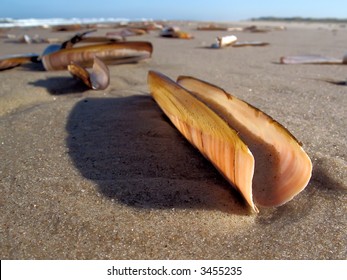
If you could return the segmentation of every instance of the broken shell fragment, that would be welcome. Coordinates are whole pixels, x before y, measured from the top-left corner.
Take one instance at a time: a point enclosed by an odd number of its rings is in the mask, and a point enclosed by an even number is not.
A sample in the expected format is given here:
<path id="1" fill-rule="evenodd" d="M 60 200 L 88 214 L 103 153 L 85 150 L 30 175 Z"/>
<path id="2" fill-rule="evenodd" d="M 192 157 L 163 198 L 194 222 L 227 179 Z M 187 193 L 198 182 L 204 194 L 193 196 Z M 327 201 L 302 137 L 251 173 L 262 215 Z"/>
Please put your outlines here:
<path id="1" fill-rule="evenodd" d="M 230 36 L 217 37 L 215 43 L 211 45 L 211 48 L 220 48 L 233 45 L 237 40 L 237 37 L 233 35 L 228 35 Z"/>
<path id="2" fill-rule="evenodd" d="M 83 67 L 91 67 L 95 56 L 98 56 L 105 64 L 112 64 L 133 63 L 151 57 L 153 48 L 151 42 L 132 41 L 134 42 L 117 42 L 105 44 L 98 44 L 73 48 L 62 49 L 43 55 L 42 60 L 43 65 L 46 70 L 61 70 L 66 69 L 69 64 L 73 61 Z"/>
<path id="3" fill-rule="evenodd" d="M 255 46 L 266 46 L 270 44 L 266 42 L 256 41 L 252 41 L 248 42 L 248 41 L 239 42 L 236 40 L 238 40 L 236 36 L 232 35 L 227 35 L 229 36 L 218 37 L 216 38 L 216 42 L 211 45 L 211 48 L 221 48 L 229 46 L 236 47 Z"/>
<path id="4" fill-rule="evenodd" d="M 92 70 L 90 73 L 84 68 L 77 64 L 73 62 L 72 64 L 68 65 L 68 71 L 74 76 L 78 78 L 83 81 L 85 85 L 86 85 L 90 88 L 96 90 L 102 90 L 108 87 L 110 81 L 109 70 L 107 66 L 98 57 L 94 57 L 94 61 Z"/>
<path id="5" fill-rule="evenodd" d="M 4 70 L 8 69 L 13 68 L 22 64 L 30 62 L 37 62 L 38 60 L 39 55 L 34 53 L 29 53 L 25 54 L 13 55 L 4 56 L 0 57 L 0 70 Z"/>
<path id="6" fill-rule="evenodd" d="M 186 39 L 190 39 L 194 38 L 192 35 L 184 31 L 182 31 L 177 27 L 165 27 L 167 28 L 162 28 L 164 29 L 160 32 L 160 36 L 162 37 L 173 38 Z"/>
<path id="7" fill-rule="evenodd" d="M 223 90 L 213 85 L 191 77 L 179 77 L 177 84 L 162 74 L 150 71 L 148 75 L 148 81 L 151 93 L 154 99 L 176 127 L 217 169 L 243 196 L 245 200 L 254 211 L 258 212 L 256 204 L 263 206 L 279 206 L 290 200 L 307 186 L 311 176 L 312 168 L 311 161 L 298 142 L 285 128 L 263 112 L 227 93 Z"/>
<path id="8" fill-rule="evenodd" d="M 347 55 L 346 53 L 342 59 L 340 59 L 331 57 L 327 57 L 318 55 L 312 55 L 292 56 L 284 56 L 280 58 L 280 63 L 283 64 L 347 64 Z"/>
<path id="9" fill-rule="evenodd" d="M 231 95 L 218 87 L 197 79 L 190 77 L 178 77 L 178 83 L 193 94 L 197 98 L 214 111 L 234 129 L 238 132 L 238 136 L 245 142 L 255 158 L 255 169 L 253 181 L 253 197 L 255 204 L 263 206 L 279 206 L 287 202 L 304 189 L 311 178 L 312 164 L 310 159 L 294 136 L 284 127 L 262 111 L 243 101 Z M 243 192 L 242 188 L 238 187 L 242 194 Z"/>

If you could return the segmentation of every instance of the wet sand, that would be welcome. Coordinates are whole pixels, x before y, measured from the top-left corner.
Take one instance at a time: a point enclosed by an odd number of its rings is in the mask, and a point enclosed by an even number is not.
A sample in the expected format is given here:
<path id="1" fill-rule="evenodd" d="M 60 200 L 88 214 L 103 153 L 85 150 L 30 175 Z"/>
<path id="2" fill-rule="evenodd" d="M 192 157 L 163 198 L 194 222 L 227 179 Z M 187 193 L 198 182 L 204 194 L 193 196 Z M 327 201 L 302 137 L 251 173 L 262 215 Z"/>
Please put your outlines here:
<path id="1" fill-rule="evenodd" d="M 211 31 L 196 31 L 197 22 L 181 22 L 176 24 L 196 37 L 191 40 L 160 38 L 156 30 L 146 35 L 128 39 L 151 41 L 154 47 L 153 58 L 136 64 L 110 66 L 111 82 L 109 87 L 102 91 L 87 90 L 66 71 L 46 72 L 38 65 L 28 65 L 0 72 L 0 152 L 1 156 L 0 173 L 0 252 L 1 259 L 347 259 L 347 147 L 346 130 L 347 86 L 326 83 L 325 79 L 346 80 L 347 65 L 280 65 L 279 58 L 284 55 L 317 54 L 341 58 L 347 51 L 347 27 L 329 24 L 287 24 L 287 30 L 273 30 L 267 33 Z M 148 69 L 159 71 L 174 79 L 181 75 L 190 75 L 217 85 L 265 112 L 285 126 L 303 145 L 313 163 L 312 179 L 305 190 L 284 206 L 273 208 L 260 208 L 260 214 L 252 214 L 238 195 L 206 159 L 184 139 L 167 119 L 150 96 L 146 82 Z M 209 49 L 216 36 L 234 34 L 242 41 L 268 41 L 270 46 L 217 49 Z M 0 55 L 30 52 L 41 53 L 47 44 L 20 44 L 7 39 L 0 39 Z M 58 33 L 36 28 L 10 31 L 17 34 L 39 34 L 44 37 L 70 37 L 74 32 Z M 236 26 L 249 24 L 244 22 L 231 24 Z M 111 30 L 99 29 L 99 35 Z"/>

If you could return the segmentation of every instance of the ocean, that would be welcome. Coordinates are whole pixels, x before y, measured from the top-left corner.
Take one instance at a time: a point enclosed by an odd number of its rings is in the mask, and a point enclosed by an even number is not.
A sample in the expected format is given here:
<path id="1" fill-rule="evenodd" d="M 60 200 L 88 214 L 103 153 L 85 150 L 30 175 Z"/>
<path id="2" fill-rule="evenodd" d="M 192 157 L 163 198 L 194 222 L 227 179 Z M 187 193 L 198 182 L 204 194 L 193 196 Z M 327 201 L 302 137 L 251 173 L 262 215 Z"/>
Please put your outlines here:
<path id="1" fill-rule="evenodd" d="M 48 27 L 58 25 L 81 24 L 97 24 L 95 23 L 101 24 L 106 23 L 104 24 L 115 23 L 127 23 L 131 21 L 151 21 L 151 19 L 143 19 L 145 18 L 137 19 L 115 18 L 47 18 L 41 19 L 35 18 L 19 19 L 7 18 L 0 18 L 0 28 L 26 27 Z"/>

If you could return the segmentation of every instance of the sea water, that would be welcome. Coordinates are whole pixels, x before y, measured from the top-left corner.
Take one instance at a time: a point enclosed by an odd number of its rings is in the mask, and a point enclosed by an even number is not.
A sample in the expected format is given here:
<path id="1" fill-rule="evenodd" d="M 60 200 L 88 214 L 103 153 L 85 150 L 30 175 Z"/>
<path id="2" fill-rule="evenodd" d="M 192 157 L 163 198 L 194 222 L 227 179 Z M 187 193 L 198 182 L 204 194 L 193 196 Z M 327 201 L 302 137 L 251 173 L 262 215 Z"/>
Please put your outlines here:
<path id="1" fill-rule="evenodd" d="M 0 28 L 26 27 L 48 27 L 58 25 L 82 24 L 103 24 L 118 23 L 125 24 L 131 21 L 151 21 L 151 19 L 132 19 L 132 20 L 124 18 L 48 18 L 44 19 L 32 18 L 22 19 L 4 18 L 0 18 Z"/>

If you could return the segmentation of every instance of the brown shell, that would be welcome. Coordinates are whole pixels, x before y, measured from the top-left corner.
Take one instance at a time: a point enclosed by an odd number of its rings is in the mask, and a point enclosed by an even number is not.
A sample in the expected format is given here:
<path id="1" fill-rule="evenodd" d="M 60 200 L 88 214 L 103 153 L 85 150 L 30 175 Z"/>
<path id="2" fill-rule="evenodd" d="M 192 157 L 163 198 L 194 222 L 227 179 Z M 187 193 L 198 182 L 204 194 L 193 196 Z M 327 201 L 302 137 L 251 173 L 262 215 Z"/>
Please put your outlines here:
<path id="1" fill-rule="evenodd" d="M 0 71 L 8 69 L 13 68 L 20 65 L 24 63 L 32 62 L 36 62 L 38 58 L 38 55 L 33 53 L 30 53 L 26 54 L 12 55 L 0 57 Z"/>
<path id="2" fill-rule="evenodd" d="M 106 44 L 101 44 L 91 45 L 73 48 L 63 49 L 57 51 L 46 55 L 43 55 L 42 60 L 43 65 L 46 70 L 62 70 L 67 69 L 67 67 L 72 61 L 84 67 L 91 67 L 95 56 L 99 57 L 105 64 L 110 64 L 133 63 L 151 57 L 153 49 L 151 42 L 118 42 Z"/>

